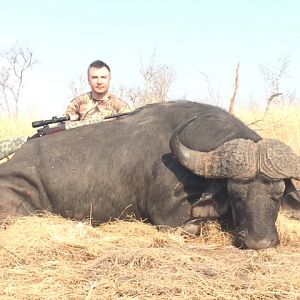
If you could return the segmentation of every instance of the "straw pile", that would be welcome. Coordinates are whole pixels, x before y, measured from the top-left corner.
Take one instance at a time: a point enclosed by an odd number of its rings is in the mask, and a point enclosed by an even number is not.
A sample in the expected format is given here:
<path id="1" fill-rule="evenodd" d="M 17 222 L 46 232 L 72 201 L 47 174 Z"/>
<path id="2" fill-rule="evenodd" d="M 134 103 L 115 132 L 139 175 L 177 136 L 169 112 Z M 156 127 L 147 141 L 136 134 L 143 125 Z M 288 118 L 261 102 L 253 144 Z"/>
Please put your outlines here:
<path id="1" fill-rule="evenodd" d="M 136 221 L 117 221 L 93 227 L 86 223 L 71 221 L 53 215 L 25 217 L 6 220 L 0 229 L 0 299 L 172 299 L 300 299 L 300 225 L 299 221 L 289 219 L 281 213 L 277 221 L 282 243 L 276 248 L 258 251 L 237 249 L 232 244 L 231 233 L 222 231 L 218 223 L 212 222 L 203 225 L 201 235 L 195 238 L 183 234 L 179 229 L 159 230 L 153 226 Z"/>

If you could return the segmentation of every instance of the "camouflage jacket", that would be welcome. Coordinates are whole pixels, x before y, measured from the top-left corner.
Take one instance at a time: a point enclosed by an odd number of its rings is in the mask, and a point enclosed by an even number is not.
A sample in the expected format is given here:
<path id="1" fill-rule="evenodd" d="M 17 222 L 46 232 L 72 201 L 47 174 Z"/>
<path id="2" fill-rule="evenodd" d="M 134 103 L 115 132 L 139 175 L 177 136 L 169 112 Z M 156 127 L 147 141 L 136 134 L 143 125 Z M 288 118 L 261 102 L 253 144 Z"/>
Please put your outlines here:
<path id="1" fill-rule="evenodd" d="M 129 108 L 126 102 L 117 97 L 113 95 L 109 94 L 102 100 L 97 100 L 93 99 L 91 91 L 79 96 L 71 101 L 66 109 L 65 114 L 71 117 L 74 121 L 75 119 L 84 120 L 92 119 L 96 117 L 104 117 L 119 113 L 128 112 Z"/>

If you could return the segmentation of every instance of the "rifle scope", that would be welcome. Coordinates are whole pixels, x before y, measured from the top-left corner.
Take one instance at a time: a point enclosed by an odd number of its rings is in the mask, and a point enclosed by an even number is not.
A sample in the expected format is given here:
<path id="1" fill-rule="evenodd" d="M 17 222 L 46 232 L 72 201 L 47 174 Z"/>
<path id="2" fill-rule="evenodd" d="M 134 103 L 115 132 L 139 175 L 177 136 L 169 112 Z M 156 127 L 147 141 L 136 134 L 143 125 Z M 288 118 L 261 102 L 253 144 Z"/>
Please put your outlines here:
<path id="1" fill-rule="evenodd" d="M 35 128 L 37 127 L 46 126 L 50 124 L 64 122 L 70 120 L 70 118 L 69 116 L 59 117 L 53 116 L 55 117 L 51 117 L 53 118 L 48 120 L 44 120 L 36 121 L 32 122 L 32 127 Z"/>

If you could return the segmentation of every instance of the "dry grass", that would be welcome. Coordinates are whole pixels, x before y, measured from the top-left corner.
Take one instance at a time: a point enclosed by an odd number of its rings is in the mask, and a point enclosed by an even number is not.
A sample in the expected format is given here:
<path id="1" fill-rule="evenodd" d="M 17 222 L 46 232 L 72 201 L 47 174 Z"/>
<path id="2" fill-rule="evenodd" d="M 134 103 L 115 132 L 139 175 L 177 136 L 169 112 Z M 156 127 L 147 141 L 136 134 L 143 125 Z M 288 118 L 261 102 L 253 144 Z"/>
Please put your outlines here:
<path id="1" fill-rule="evenodd" d="M 180 230 L 158 231 L 155 227 L 136 221 L 127 222 L 117 221 L 94 228 L 85 223 L 76 222 L 49 215 L 45 217 L 27 217 L 8 220 L 0 229 L 0 259 L 1 265 L 0 274 L 0 299 L 300 299 L 300 222 L 287 219 L 284 215 L 280 215 L 278 222 L 282 244 L 276 248 L 259 251 L 238 249 L 233 246 L 230 234 L 222 231 L 217 223 L 212 222 L 203 226 L 202 235 L 196 238 L 188 237 L 182 234 Z"/>
<path id="2" fill-rule="evenodd" d="M 33 129 L 31 125 L 32 121 L 32 120 L 28 118 L 18 119 L 10 118 L 1 116 L 0 119 L 0 141 L 3 140 L 13 137 L 22 136 L 30 136 L 36 133 L 36 129 Z"/>
<path id="3" fill-rule="evenodd" d="M 300 155 L 300 106 L 294 106 L 286 107 L 274 106 L 270 112 L 263 118 L 263 111 L 254 108 L 246 110 L 242 109 L 237 112 L 237 116 L 247 124 L 252 124 L 249 126 L 262 136 L 266 138 L 273 138 L 278 139 L 284 142 L 290 146 Z"/>

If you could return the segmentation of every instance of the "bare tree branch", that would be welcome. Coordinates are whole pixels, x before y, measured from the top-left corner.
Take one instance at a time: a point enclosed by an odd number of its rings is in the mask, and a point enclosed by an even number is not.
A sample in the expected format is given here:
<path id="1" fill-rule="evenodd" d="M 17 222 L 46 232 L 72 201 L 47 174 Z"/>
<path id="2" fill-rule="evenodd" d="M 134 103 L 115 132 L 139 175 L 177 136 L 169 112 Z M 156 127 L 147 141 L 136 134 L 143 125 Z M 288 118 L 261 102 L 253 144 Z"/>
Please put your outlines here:
<path id="1" fill-rule="evenodd" d="M 19 112 L 19 105 L 21 97 L 21 94 L 24 88 L 25 84 L 24 78 L 29 69 L 31 69 L 36 62 L 33 59 L 33 53 L 26 47 L 22 46 L 17 42 L 12 48 L 0 54 L 6 63 L 1 69 L 0 80 L 0 89 L 1 93 L 0 104 L 0 108 L 8 113 L 8 115 L 11 115 L 13 109 L 17 118 Z"/>
<path id="2" fill-rule="evenodd" d="M 203 77 L 205 81 L 206 86 L 209 96 L 209 103 L 211 103 L 215 105 L 219 106 L 222 101 L 220 93 L 219 88 L 214 88 L 207 74 L 203 72 L 200 72 L 200 73 Z M 216 89 L 216 93 L 215 91 Z"/>
<path id="3" fill-rule="evenodd" d="M 279 92 L 281 84 L 282 81 L 284 77 L 288 76 L 288 70 L 290 63 L 290 61 L 289 57 L 283 56 L 278 59 L 278 64 L 274 66 L 270 66 L 269 64 L 262 65 L 260 66 L 260 70 L 262 74 L 267 85 L 268 92 L 270 95 L 267 101 L 266 108 L 264 113 L 264 117 L 266 116 L 270 109 L 271 104 L 273 103 L 275 98 L 282 95 L 284 93 L 280 92 Z"/>
<path id="4" fill-rule="evenodd" d="M 9 71 L 11 70 L 2 68 L 0 75 L 0 91 L 2 96 L 0 99 L 2 98 L 2 101 L 0 101 L 0 106 L 3 111 L 7 111 L 9 115 L 10 113 L 10 109 L 8 95 L 8 89 Z"/>
<path id="5" fill-rule="evenodd" d="M 265 108 L 264 117 L 268 114 L 268 113 L 270 109 L 270 107 L 274 99 L 275 98 L 282 95 L 282 93 L 275 93 L 271 95 L 267 101 L 266 110 Z"/>
<path id="6" fill-rule="evenodd" d="M 285 56 L 278 58 L 278 63 L 274 66 L 269 65 L 271 64 L 265 64 L 260 66 L 260 70 L 263 76 L 268 88 L 270 92 L 270 94 L 273 94 L 278 92 L 280 88 L 281 81 L 286 75 L 287 77 L 288 70 L 290 63 L 290 58 Z"/>
<path id="7" fill-rule="evenodd" d="M 119 95 L 121 92 L 123 99 L 127 101 L 132 108 L 136 108 L 147 104 L 159 102 L 164 102 L 169 100 L 168 95 L 171 86 L 174 81 L 176 76 L 175 72 L 171 66 L 167 64 L 161 64 L 156 62 L 156 50 L 154 50 L 150 58 L 149 62 L 146 66 L 141 62 L 140 72 L 142 76 L 144 82 L 142 86 L 130 87 L 121 87 L 119 90 Z"/>
<path id="8" fill-rule="evenodd" d="M 71 98 L 73 99 L 77 97 L 82 94 L 83 94 L 87 87 L 87 82 L 85 77 L 81 75 L 76 79 L 71 80 L 69 86 L 71 90 Z"/>
<path id="9" fill-rule="evenodd" d="M 235 101 L 237 93 L 239 86 L 239 66 L 240 66 L 239 62 L 238 62 L 236 70 L 235 82 L 234 87 L 234 91 L 233 95 L 230 100 L 229 112 L 233 114 L 234 113 L 234 109 Z"/>
<path id="10" fill-rule="evenodd" d="M 167 64 L 160 64 L 156 63 L 156 51 L 154 51 L 151 57 L 149 64 L 145 68 L 142 63 L 140 71 L 144 79 L 144 97 L 143 104 L 158 102 L 164 102 L 168 100 L 168 93 L 171 85 L 174 81 L 176 76 L 175 77 L 175 72 L 172 67 Z"/>

